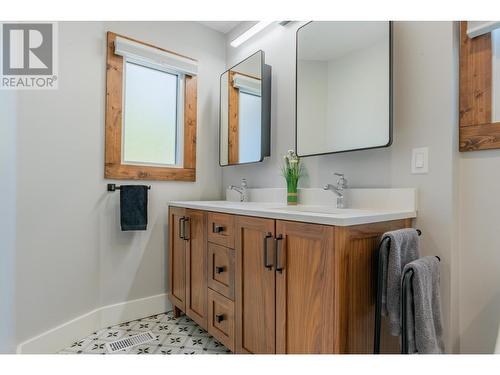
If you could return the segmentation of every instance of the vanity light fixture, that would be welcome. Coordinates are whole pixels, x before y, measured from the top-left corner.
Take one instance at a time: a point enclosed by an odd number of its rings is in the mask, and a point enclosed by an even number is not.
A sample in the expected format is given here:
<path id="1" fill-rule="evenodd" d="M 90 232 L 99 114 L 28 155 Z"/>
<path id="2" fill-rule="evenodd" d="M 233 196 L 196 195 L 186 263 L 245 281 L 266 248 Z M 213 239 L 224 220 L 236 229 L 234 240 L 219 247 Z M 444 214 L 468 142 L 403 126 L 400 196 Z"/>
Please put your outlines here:
<path id="1" fill-rule="evenodd" d="M 230 43 L 231 46 L 236 48 L 237 47 L 261 31 L 268 26 L 274 22 L 272 21 L 260 21 L 257 23 L 242 34 L 240 35 L 236 38 Z"/>

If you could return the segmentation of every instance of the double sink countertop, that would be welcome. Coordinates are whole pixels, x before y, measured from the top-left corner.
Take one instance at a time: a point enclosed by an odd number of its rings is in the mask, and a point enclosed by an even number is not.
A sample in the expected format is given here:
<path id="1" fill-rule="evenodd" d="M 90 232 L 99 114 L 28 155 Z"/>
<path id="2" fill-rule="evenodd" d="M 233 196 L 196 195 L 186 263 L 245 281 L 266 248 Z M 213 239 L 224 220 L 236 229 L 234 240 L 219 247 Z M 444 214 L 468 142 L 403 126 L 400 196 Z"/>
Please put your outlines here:
<path id="1" fill-rule="evenodd" d="M 230 190 L 226 191 L 226 201 L 171 201 L 167 205 L 178 207 L 249 216 L 340 226 L 347 226 L 411 218 L 415 218 L 417 214 L 416 189 L 409 188 L 393 189 L 345 189 L 346 208 L 340 209 L 335 207 L 336 197 L 332 192 L 314 188 L 306 189 L 299 189 L 299 204 L 295 206 L 288 206 L 285 201 L 286 197 L 286 189 L 276 188 L 265 188 L 261 189 L 248 189 L 249 202 L 239 202 L 239 194 Z"/>

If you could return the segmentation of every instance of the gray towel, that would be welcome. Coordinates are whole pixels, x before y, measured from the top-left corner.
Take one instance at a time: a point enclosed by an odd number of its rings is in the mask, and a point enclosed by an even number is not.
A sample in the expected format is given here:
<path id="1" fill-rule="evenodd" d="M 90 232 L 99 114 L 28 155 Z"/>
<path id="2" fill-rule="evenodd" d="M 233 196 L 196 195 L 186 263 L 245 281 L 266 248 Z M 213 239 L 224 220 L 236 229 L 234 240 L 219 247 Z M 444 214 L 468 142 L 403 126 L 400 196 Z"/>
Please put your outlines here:
<path id="1" fill-rule="evenodd" d="M 390 237 L 390 246 L 387 246 L 388 242 L 384 240 L 380 255 L 382 258 L 382 314 L 388 317 L 389 330 L 392 336 L 399 336 L 401 332 L 400 315 L 400 301 L 401 279 L 403 269 L 405 265 L 419 257 L 418 246 L 418 234 L 416 230 L 412 228 L 410 228 L 386 232 L 382 238 Z"/>
<path id="2" fill-rule="evenodd" d="M 435 256 L 425 256 L 406 265 L 403 272 L 412 269 L 414 273 L 407 295 L 407 327 L 402 327 L 407 331 L 409 353 L 432 354 L 439 354 L 444 353 L 444 345 L 442 335 L 442 324 L 440 294 L 440 284 L 439 261 Z"/>

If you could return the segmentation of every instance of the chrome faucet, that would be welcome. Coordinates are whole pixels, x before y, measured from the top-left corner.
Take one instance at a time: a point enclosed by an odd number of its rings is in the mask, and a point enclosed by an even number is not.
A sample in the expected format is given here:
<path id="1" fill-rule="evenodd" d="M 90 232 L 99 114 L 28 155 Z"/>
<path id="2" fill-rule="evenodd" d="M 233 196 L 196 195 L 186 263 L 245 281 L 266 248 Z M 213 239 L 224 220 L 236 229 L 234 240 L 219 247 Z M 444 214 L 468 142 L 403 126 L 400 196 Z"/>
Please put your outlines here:
<path id="1" fill-rule="evenodd" d="M 339 173 L 335 173 L 333 174 L 339 177 L 336 187 L 330 184 L 325 185 L 323 188 L 325 190 L 330 190 L 337 195 L 337 208 L 345 208 L 344 191 L 347 187 L 347 181 L 344 176 L 344 174 Z"/>
<path id="2" fill-rule="evenodd" d="M 229 185 L 228 188 L 228 189 L 233 190 L 239 193 L 240 195 L 240 202 L 248 202 L 247 181 L 245 178 L 242 178 L 241 183 L 241 187 L 237 187 L 233 185 Z"/>

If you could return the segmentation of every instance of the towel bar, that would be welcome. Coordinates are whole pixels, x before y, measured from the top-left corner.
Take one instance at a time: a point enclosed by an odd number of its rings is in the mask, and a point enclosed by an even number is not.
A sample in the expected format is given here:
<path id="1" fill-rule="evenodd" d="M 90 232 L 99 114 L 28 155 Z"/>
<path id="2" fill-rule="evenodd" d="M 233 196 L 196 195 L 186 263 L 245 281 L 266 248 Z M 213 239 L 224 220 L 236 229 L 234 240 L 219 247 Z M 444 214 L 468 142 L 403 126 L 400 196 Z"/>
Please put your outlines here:
<path id="1" fill-rule="evenodd" d="M 117 186 L 116 184 L 107 184 L 107 191 L 109 192 L 113 192 L 117 190 L 120 190 L 121 188 L 121 186 Z M 148 190 L 152 189 L 151 188 L 150 184 L 148 187 Z"/>

